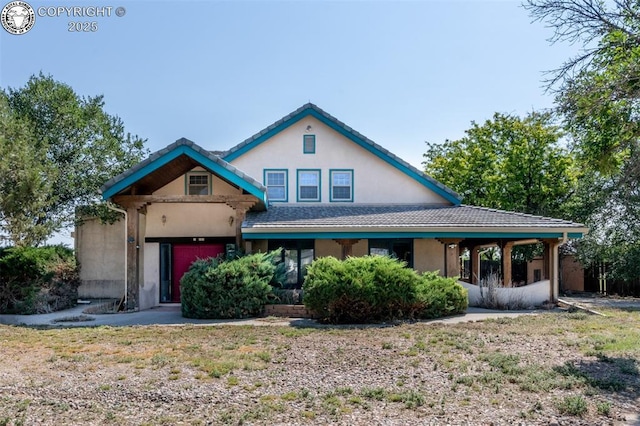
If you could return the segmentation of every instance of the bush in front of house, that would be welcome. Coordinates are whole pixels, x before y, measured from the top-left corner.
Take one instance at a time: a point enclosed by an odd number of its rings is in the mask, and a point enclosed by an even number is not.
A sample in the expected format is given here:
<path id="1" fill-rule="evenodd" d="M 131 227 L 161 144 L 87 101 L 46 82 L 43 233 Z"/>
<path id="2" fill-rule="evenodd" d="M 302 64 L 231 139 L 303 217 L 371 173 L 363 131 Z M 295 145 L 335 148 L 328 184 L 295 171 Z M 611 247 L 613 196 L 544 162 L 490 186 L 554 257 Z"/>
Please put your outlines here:
<path id="1" fill-rule="evenodd" d="M 45 247 L 17 247 L 0 249 L 0 313 L 21 314 L 28 314 L 45 313 L 68 308 L 75 305 L 78 297 L 77 289 L 80 283 L 77 264 L 72 250 L 63 246 L 47 246 Z"/>
<path id="2" fill-rule="evenodd" d="M 459 314 L 464 313 L 468 305 L 468 297 L 467 290 L 453 278 L 447 278 L 439 276 L 437 272 L 425 272 L 421 277 L 417 293 L 420 308 L 417 311 L 417 317 L 423 319 L 430 319 Z"/>
<path id="3" fill-rule="evenodd" d="M 440 277 L 435 271 L 421 275 L 406 266 L 404 262 L 384 256 L 366 256 L 364 257 L 350 257 L 343 261 L 330 257 L 316 259 L 308 268 L 303 288 L 305 306 L 316 313 L 322 321 L 333 323 L 362 323 L 398 319 L 435 318 L 464 312 L 467 307 L 467 292 L 455 279 Z"/>
<path id="4" fill-rule="evenodd" d="M 242 318 L 261 315 L 263 307 L 271 296 L 272 288 L 270 284 L 274 278 L 276 271 L 275 261 L 280 252 L 250 254 L 231 260 L 226 260 L 221 257 L 196 260 L 181 280 L 181 296 L 182 316 L 190 318 L 224 319 L 233 318 Z"/>

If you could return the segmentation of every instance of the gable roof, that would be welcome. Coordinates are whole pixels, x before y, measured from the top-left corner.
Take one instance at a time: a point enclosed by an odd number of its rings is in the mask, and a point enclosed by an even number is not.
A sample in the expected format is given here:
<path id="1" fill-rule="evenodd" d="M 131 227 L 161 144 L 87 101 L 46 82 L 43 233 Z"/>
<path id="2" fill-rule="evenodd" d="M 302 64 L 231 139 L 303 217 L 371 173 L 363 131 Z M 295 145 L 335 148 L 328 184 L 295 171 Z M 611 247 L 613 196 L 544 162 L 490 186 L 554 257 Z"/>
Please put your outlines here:
<path id="1" fill-rule="evenodd" d="M 485 237 L 516 238 L 557 238 L 565 236 L 572 238 L 580 238 L 588 230 L 581 224 L 564 220 L 465 205 L 455 206 L 417 205 L 377 205 L 275 206 L 264 212 L 249 212 L 242 226 L 242 231 L 246 238 L 279 238 L 278 234 L 286 232 L 291 236 L 297 234 L 299 238 L 309 238 L 320 232 L 326 238 L 393 238 L 398 237 L 429 238 L 458 237 L 462 238 Z"/>
<path id="2" fill-rule="evenodd" d="M 247 192 L 255 196 L 266 205 L 267 201 L 266 189 L 262 184 L 216 155 L 202 148 L 184 137 L 166 147 L 152 154 L 146 159 L 124 172 L 106 182 L 101 188 L 102 195 L 105 200 L 126 190 L 136 183 L 147 183 L 147 187 L 154 190 L 177 178 L 198 165 L 217 175 Z M 170 171 L 166 170 L 172 163 L 175 167 Z"/>
<path id="3" fill-rule="evenodd" d="M 312 116 L 358 145 L 407 175 L 455 205 L 459 205 L 462 199 L 456 192 L 429 176 L 345 124 L 312 103 L 308 103 L 291 113 L 222 154 L 223 159 L 230 162 L 244 154 L 295 123 L 308 116 Z"/>

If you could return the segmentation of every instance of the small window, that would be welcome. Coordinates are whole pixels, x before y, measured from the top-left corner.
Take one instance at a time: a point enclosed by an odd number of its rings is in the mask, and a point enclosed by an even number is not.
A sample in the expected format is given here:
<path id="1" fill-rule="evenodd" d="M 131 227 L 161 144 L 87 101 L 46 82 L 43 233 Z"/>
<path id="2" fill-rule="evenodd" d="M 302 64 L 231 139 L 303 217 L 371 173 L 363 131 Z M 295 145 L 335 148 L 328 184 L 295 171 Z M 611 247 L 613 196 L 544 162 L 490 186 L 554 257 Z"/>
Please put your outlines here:
<path id="1" fill-rule="evenodd" d="M 306 154 L 314 154 L 316 150 L 316 142 L 315 135 L 304 135 L 303 138 L 303 153 Z"/>
<path id="2" fill-rule="evenodd" d="M 331 201 L 336 202 L 344 201 L 346 202 L 353 201 L 353 170 L 331 170 Z"/>
<path id="3" fill-rule="evenodd" d="M 187 195 L 210 195 L 210 175 L 206 173 L 191 173 L 187 175 L 187 186 L 186 191 Z"/>
<path id="4" fill-rule="evenodd" d="M 298 201 L 320 201 L 320 170 L 298 170 Z"/>
<path id="5" fill-rule="evenodd" d="M 287 181 L 287 170 L 265 170 L 264 175 L 264 181 L 267 188 L 267 193 L 269 201 L 276 201 L 285 202 L 288 200 Z"/>

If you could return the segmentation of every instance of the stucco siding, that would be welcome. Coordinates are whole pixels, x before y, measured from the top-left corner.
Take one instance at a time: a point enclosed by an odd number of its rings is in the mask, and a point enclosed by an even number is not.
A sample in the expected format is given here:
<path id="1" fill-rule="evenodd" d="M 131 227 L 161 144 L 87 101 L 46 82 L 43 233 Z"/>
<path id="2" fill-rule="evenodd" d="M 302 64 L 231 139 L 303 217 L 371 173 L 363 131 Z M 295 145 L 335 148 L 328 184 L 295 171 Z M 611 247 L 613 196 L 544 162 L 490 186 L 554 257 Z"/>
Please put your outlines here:
<path id="1" fill-rule="evenodd" d="M 332 256 L 338 259 L 340 259 L 342 255 L 342 248 L 338 243 L 333 240 L 321 239 L 316 239 L 315 242 L 315 251 L 314 255 L 316 258 L 323 257 Z"/>
<path id="2" fill-rule="evenodd" d="M 186 175 L 183 175 L 154 192 L 153 195 L 186 195 Z M 211 186 L 212 194 L 217 195 L 229 195 L 240 194 L 241 190 L 231 185 L 216 175 L 211 175 Z M 190 171 L 193 172 L 202 172 L 206 171 L 203 167 L 196 167 Z"/>
<path id="3" fill-rule="evenodd" d="M 440 275 L 444 275 L 445 271 L 444 250 L 443 244 L 434 239 L 414 239 L 414 267 L 418 272 L 439 271 Z"/>
<path id="4" fill-rule="evenodd" d="M 235 237 L 235 222 L 230 222 L 230 217 L 235 218 L 235 211 L 225 204 L 200 203 L 187 203 L 183 204 L 173 203 L 158 203 L 147 206 L 146 238 L 177 237 L 193 237 L 197 236 L 206 237 Z"/>
<path id="5" fill-rule="evenodd" d="M 159 249 L 160 243 L 146 243 L 143 245 L 144 253 L 144 261 L 143 265 L 144 271 L 144 279 L 140 281 L 140 309 L 147 309 L 159 305 L 160 302 L 159 297 L 159 266 L 160 258 Z"/>
<path id="6" fill-rule="evenodd" d="M 326 203 L 330 202 L 330 170 L 335 169 L 353 170 L 353 203 L 423 203 L 450 204 L 443 198 L 367 150 L 359 146 L 339 133 L 312 117 L 306 117 L 230 162 L 234 166 L 262 182 L 265 169 L 288 169 L 288 202 L 297 202 L 297 169 L 319 169 L 321 173 L 321 202 Z M 315 154 L 303 154 L 303 135 L 315 135 L 316 141 Z M 307 131 L 308 126 L 312 127 Z"/>
<path id="7" fill-rule="evenodd" d="M 81 284 L 78 290 L 79 298 L 121 298 L 124 294 L 124 228 L 125 224 L 123 220 L 117 222 L 111 225 L 107 224 L 101 224 L 99 220 L 90 218 L 84 220 L 84 224 L 76 226 L 75 235 L 75 250 L 80 266 L 80 276 Z"/>

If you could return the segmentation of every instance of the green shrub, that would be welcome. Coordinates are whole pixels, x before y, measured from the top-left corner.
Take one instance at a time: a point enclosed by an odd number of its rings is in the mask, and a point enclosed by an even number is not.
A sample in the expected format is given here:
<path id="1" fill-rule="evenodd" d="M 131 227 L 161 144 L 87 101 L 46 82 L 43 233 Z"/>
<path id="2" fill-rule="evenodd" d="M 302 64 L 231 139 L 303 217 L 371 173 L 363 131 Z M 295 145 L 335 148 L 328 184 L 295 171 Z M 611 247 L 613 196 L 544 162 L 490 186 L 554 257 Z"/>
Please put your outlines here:
<path id="1" fill-rule="evenodd" d="M 250 255 L 227 261 L 220 257 L 195 261 L 181 280 L 181 303 L 183 316 L 190 318 L 241 318 L 259 315 L 271 295 L 271 284 L 276 270 L 275 261 L 279 253 L 273 252 L 266 254 L 262 253 Z"/>
<path id="2" fill-rule="evenodd" d="M 79 283 L 78 269 L 72 250 L 62 246 L 48 246 L 39 248 L 25 247 L 7 248 L 0 250 L 0 313 L 32 314 L 50 312 L 74 306 L 77 299 L 77 290 Z"/>
<path id="3" fill-rule="evenodd" d="M 422 275 L 418 288 L 418 299 L 420 304 L 419 317 L 424 319 L 435 318 L 463 313 L 465 312 L 468 305 L 468 299 L 467 290 L 453 278 L 447 278 L 439 276 L 436 272 L 427 272 Z"/>
<path id="4" fill-rule="evenodd" d="M 334 323 L 358 323 L 394 319 L 429 318 L 436 316 L 449 315 L 465 310 L 467 301 L 466 292 L 455 280 L 438 277 L 436 273 L 421 276 L 413 270 L 406 267 L 405 263 L 388 257 L 378 256 L 367 256 L 363 257 L 350 257 L 343 261 L 330 257 L 316 259 L 308 268 L 304 284 L 304 304 L 319 315 L 322 320 Z"/>

